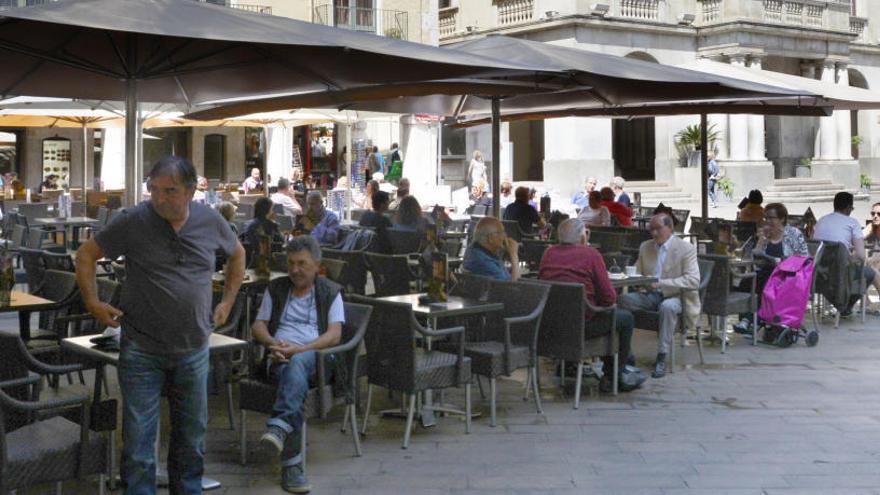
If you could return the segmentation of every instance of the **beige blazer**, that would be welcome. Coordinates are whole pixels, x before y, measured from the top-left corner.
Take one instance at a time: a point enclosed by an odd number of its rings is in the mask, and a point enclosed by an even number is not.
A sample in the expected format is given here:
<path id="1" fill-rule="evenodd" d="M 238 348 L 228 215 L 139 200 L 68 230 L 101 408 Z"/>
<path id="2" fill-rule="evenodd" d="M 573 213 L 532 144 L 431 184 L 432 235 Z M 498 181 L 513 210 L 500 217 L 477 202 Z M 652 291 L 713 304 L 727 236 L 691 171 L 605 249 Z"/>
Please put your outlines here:
<path id="1" fill-rule="evenodd" d="M 701 307 L 698 291 L 700 276 L 696 249 L 692 244 L 673 235 L 669 240 L 666 257 L 659 283 L 664 297 L 680 297 L 683 306 L 684 322 L 687 328 L 693 329 L 700 315 Z M 654 276 L 657 260 L 657 245 L 652 239 L 641 243 L 637 265 L 640 273 L 649 276 Z"/>

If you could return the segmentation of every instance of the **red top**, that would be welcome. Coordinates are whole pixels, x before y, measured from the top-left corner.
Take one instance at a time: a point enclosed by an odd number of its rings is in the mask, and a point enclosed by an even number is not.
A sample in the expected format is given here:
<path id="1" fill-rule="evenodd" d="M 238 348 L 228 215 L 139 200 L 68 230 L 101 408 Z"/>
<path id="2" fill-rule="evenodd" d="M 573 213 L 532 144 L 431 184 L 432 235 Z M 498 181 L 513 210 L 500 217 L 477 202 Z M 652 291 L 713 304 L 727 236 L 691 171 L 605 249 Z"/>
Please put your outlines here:
<path id="1" fill-rule="evenodd" d="M 611 283 L 602 255 L 593 247 L 582 245 L 575 245 L 561 244 L 549 247 L 545 252 L 540 263 L 539 279 L 583 284 L 585 288 L 585 297 L 587 301 L 596 306 L 610 306 L 616 302 L 616 292 Z M 592 313 L 588 310 L 585 315 L 588 320 L 592 318 Z"/>
<path id="2" fill-rule="evenodd" d="M 603 200 L 600 204 L 608 208 L 609 212 L 615 217 L 620 226 L 632 226 L 632 209 L 619 202 Z"/>

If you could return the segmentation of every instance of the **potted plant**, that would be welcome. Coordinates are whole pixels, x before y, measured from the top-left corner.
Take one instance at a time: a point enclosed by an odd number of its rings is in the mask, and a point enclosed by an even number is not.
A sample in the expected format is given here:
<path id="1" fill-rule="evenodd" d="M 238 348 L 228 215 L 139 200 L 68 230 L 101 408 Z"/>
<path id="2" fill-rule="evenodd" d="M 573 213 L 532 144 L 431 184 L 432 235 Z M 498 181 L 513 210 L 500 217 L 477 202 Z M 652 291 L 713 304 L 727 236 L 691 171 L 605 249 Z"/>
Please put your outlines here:
<path id="1" fill-rule="evenodd" d="M 680 162 L 683 167 L 695 167 L 699 166 L 701 159 L 700 147 L 701 145 L 701 130 L 699 125 L 689 125 L 678 132 L 675 136 L 675 141 L 676 147 L 679 153 Z M 710 124 L 707 129 L 707 136 L 709 148 L 714 150 L 716 142 L 719 140 L 720 133 L 715 130 L 715 124 Z"/>
<path id="2" fill-rule="evenodd" d="M 857 135 L 851 137 L 852 149 L 852 156 L 857 159 L 859 158 L 859 149 L 860 145 L 863 141 L 863 137 Z"/>
<path id="3" fill-rule="evenodd" d="M 795 169 L 795 176 L 801 178 L 806 178 L 811 177 L 811 159 L 807 158 L 803 158 L 799 160 L 799 165 Z"/>
<path id="4" fill-rule="evenodd" d="M 872 179 L 869 175 L 865 174 L 860 174 L 860 185 L 863 192 L 867 194 L 870 194 L 871 187 L 872 183 Z"/>
<path id="5" fill-rule="evenodd" d="M 719 179 L 716 184 L 718 191 L 722 193 L 726 197 L 727 201 L 731 200 L 733 196 L 735 183 L 730 177 L 725 176 Z"/>

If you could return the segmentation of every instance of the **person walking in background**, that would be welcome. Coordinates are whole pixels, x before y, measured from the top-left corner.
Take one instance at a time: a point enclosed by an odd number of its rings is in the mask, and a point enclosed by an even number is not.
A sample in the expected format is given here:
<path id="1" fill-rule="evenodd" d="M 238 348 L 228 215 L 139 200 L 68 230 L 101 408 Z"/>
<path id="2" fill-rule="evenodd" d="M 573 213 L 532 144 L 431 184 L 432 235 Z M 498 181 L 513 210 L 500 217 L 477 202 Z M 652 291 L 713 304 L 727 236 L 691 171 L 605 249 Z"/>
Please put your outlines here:
<path id="1" fill-rule="evenodd" d="M 482 154 L 479 150 L 475 150 L 467 172 L 468 184 L 473 187 L 480 182 L 484 184 L 484 191 L 489 189 L 485 186 L 489 183 L 486 166 Z"/>
<path id="2" fill-rule="evenodd" d="M 720 170 L 715 158 L 714 152 L 710 151 L 707 153 L 708 165 L 708 192 L 713 208 L 717 208 L 718 204 L 717 203 L 715 188 L 719 178 Z"/>
<path id="3" fill-rule="evenodd" d="M 402 163 L 402 158 L 400 153 L 400 149 L 398 143 L 392 143 L 391 147 L 390 160 L 392 164 L 396 161 L 401 161 Z"/>

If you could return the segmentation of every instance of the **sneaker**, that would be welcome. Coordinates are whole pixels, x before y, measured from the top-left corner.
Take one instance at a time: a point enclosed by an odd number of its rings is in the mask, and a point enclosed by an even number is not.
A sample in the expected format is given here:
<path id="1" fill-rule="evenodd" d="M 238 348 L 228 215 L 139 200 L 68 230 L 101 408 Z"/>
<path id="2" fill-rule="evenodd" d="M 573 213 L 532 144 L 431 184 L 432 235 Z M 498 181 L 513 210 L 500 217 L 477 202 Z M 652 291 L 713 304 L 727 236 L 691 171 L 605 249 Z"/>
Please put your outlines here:
<path id="1" fill-rule="evenodd" d="M 751 322 L 747 320 L 743 319 L 736 323 L 733 327 L 734 332 L 738 334 L 745 335 L 752 335 L 752 329 Z"/>
<path id="2" fill-rule="evenodd" d="M 283 449 L 285 440 L 287 435 L 283 429 L 274 425 L 270 425 L 260 439 L 261 444 L 273 450 L 275 454 L 280 454 Z"/>
<path id="3" fill-rule="evenodd" d="M 626 365 L 619 373 L 618 388 L 620 392 L 629 392 L 638 388 L 646 381 L 647 377 L 638 367 Z"/>
<path id="4" fill-rule="evenodd" d="M 296 494 L 309 493 L 311 490 L 311 486 L 308 482 L 303 469 L 302 464 L 297 464 L 283 468 L 281 485 L 284 490 L 290 493 L 298 493 Z"/>

